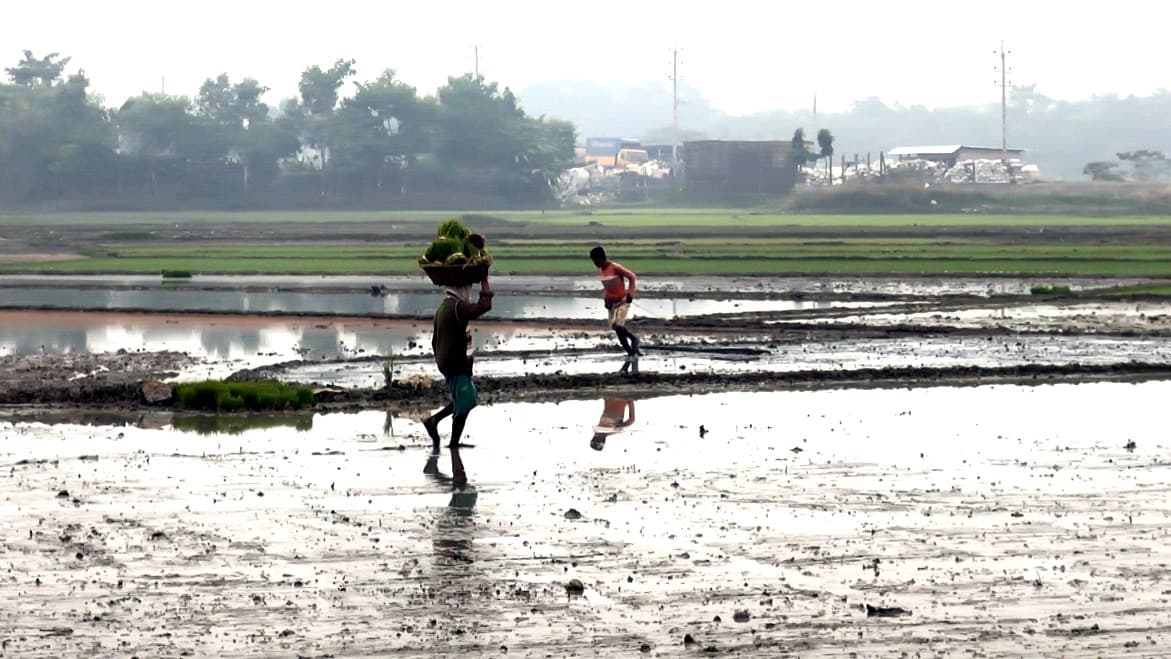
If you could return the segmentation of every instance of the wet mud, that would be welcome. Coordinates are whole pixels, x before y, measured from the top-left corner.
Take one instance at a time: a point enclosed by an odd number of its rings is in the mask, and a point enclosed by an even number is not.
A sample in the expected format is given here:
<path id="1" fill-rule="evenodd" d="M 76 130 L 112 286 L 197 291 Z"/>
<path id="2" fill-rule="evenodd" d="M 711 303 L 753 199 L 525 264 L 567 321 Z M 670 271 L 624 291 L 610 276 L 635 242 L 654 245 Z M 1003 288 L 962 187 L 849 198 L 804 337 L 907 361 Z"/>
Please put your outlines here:
<path id="1" fill-rule="evenodd" d="M 0 656 L 951 656 L 1166 656 L 1169 651 L 1171 469 L 1162 410 L 1171 391 L 1171 313 L 1157 304 L 1028 299 L 975 280 L 946 291 L 930 282 L 819 283 L 826 306 L 674 318 L 636 318 L 631 328 L 644 339 L 646 357 L 625 362 L 601 323 L 558 318 L 476 323 L 479 399 L 461 448 L 433 457 L 421 421 L 442 402 L 426 321 L 260 314 L 131 314 L 4 311 L 0 330 L 0 600 Z M 144 402 L 141 383 L 213 377 L 291 379 L 316 385 L 314 411 L 242 415 L 194 414 Z M 882 309 L 835 308 L 842 295 L 883 296 Z M 541 282 L 524 281 L 515 290 L 541 290 Z M 683 282 L 702 299 L 704 283 Z M 392 385 L 380 374 L 392 363 Z"/>
<path id="2" fill-rule="evenodd" d="M 458 463 L 470 485 L 453 486 L 456 463 L 448 450 L 432 460 L 419 423 L 374 412 L 315 415 L 311 429 L 271 428 L 206 435 L 190 429 L 0 423 L 0 499 L 6 508 L 0 598 L 21 605 L 0 607 L 0 651 L 6 656 L 949 656 L 1165 656 L 1171 637 L 1167 606 L 1171 493 L 1161 412 L 1170 385 L 1155 383 L 753 393 L 619 399 L 631 422 L 597 446 L 597 426 L 612 400 L 487 405 L 474 412 Z M 1099 410 L 1126 402 L 1127 415 L 1103 415 Z"/>
<path id="3" fill-rule="evenodd" d="M 137 353 L 124 351 L 98 354 L 85 353 L 65 355 L 24 355 L 0 357 L 0 405 L 69 404 L 80 406 L 101 405 L 132 405 L 145 404 L 140 386 L 144 381 L 163 380 L 177 376 L 182 369 L 190 367 L 194 361 L 187 354 L 167 352 Z"/>

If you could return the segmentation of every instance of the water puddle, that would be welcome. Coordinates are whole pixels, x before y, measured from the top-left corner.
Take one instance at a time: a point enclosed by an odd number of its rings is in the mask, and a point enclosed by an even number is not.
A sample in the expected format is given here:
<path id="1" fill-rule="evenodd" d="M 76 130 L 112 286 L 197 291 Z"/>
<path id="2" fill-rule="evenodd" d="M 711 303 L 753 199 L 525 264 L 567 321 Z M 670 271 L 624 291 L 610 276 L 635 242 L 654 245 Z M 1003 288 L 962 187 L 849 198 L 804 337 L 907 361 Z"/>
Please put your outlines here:
<path id="1" fill-rule="evenodd" d="M 913 654 L 928 645 L 937 653 L 1119 654 L 1135 650 L 1162 655 L 1169 637 L 1163 599 L 1171 553 L 1166 524 L 1171 501 L 1161 409 L 1171 382 L 749 393 L 484 406 L 471 413 L 463 450 L 431 460 L 419 421 L 385 412 L 315 415 L 310 422 L 215 429 L 175 419 L 107 426 L 0 421 L 0 497 L 11 509 L 0 551 L 6 570 L 0 596 L 21 606 L 0 608 L 7 653 L 71 655 L 114 649 L 125 655 L 231 654 L 427 656 L 470 653 L 660 655 L 701 652 L 753 654 Z M 458 474 L 471 483 L 462 489 L 452 486 Z"/>
<path id="2" fill-rule="evenodd" d="M 430 322 L 422 321 L 250 318 L 202 316 L 0 311 L 0 355 L 102 353 L 130 350 L 150 352 L 171 350 L 215 361 L 270 359 L 277 362 L 293 359 L 338 359 L 374 355 L 430 355 Z M 600 333 L 499 324 L 481 325 L 474 333 L 477 349 L 553 350 L 594 345 Z"/>
<path id="3" fill-rule="evenodd" d="M 283 313 L 367 316 L 371 315 L 417 317 L 430 316 L 443 296 L 434 290 L 416 293 L 323 292 L 214 290 L 173 286 L 141 289 L 41 288 L 0 288 L 0 308 L 77 309 L 121 311 L 233 313 Z M 880 303 L 856 301 L 815 301 L 763 299 L 715 300 L 680 298 L 639 298 L 630 317 L 643 315 L 660 319 L 714 314 L 872 307 Z M 503 319 L 550 318 L 576 320 L 605 318 L 600 296 L 572 297 L 533 293 L 519 296 L 500 295 L 494 300 L 493 317 Z"/>

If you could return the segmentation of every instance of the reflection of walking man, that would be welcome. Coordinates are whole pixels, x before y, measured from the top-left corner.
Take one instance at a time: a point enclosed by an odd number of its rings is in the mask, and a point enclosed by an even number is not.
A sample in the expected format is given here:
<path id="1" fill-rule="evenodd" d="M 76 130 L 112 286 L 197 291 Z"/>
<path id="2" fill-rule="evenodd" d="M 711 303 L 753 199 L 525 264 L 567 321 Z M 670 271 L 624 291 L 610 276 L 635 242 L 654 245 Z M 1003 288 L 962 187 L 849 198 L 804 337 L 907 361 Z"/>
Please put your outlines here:
<path id="1" fill-rule="evenodd" d="M 447 391 L 451 402 L 422 423 L 433 443 L 433 453 L 439 453 L 440 441 L 437 424 L 446 416 L 453 415 L 452 432 L 449 447 L 457 447 L 469 413 L 477 405 L 477 391 L 472 379 L 472 348 L 471 333 L 468 327 L 470 321 L 483 315 L 491 309 L 493 293 L 487 280 L 481 282 L 478 302 L 471 302 L 472 286 L 448 287 L 443 301 L 436 311 L 434 318 L 433 351 L 438 368 L 445 377 Z M 453 452 L 453 462 L 458 458 Z"/>
<path id="2" fill-rule="evenodd" d="M 607 398 L 604 402 L 604 409 L 597 425 L 594 429 L 594 435 L 590 443 L 591 448 L 599 451 L 603 449 L 608 436 L 619 433 L 635 422 L 634 400 Z"/>

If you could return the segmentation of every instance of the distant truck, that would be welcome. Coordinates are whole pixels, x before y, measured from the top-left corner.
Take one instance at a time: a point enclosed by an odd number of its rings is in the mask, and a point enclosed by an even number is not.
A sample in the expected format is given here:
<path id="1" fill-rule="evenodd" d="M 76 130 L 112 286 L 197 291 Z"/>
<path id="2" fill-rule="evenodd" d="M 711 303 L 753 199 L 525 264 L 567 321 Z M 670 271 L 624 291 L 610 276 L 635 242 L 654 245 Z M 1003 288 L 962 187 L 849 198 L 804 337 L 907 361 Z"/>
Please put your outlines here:
<path id="1" fill-rule="evenodd" d="M 630 165 L 642 164 L 650 160 L 648 152 L 642 148 L 639 140 L 634 140 L 615 138 L 587 138 L 584 158 L 587 164 L 597 164 L 604 168 L 613 168 L 624 169 Z"/>

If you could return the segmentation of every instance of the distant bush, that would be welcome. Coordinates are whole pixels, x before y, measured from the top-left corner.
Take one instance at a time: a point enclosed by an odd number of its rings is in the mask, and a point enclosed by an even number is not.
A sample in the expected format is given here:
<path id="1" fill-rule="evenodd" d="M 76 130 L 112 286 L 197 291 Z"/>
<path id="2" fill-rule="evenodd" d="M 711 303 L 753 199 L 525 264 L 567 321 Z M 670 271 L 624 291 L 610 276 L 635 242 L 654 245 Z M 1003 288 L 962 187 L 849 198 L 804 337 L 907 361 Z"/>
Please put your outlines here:
<path id="1" fill-rule="evenodd" d="M 313 393 L 310 387 L 270 381 L 252 382 L 224 382 L 208 380 L 203 382 L 178 384 L 175 388 L 175 397 L 178 407 L 186 409 L 221 412 L 255 411 L 301 409 L 313 405 Z"/>
<path id="2" fill-rule="evenodd" d="M 1062 285 L 1054 286 L 1045 286 L 1044 285 L 1031 287 L 1030 291 L 1032 295 L 1070 295 L 1072 292 L 1069 286 Z"/>
<path id="3" fill-rule="evenodd" d="M 188 279 L 193 277 L 192 272 L 184 270 L 162 270 L 162 277 L 165 279 Z"/>

